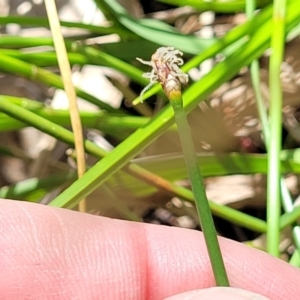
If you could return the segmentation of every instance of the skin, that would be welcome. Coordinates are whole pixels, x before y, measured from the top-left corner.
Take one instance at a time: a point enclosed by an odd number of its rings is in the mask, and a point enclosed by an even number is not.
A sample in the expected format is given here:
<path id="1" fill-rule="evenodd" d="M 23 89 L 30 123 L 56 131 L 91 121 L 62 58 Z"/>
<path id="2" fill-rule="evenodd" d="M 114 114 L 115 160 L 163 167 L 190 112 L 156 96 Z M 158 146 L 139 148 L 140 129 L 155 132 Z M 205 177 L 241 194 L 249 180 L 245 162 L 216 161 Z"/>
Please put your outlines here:
<path id="1" fill-rule="evenodd" d="M 0 291 L 1 299 L 145 299 L 162 299 L 197 289 L 202 291 L 192 292 L 192 296 L 184 295 L 174 299 L 260 299 L 258 298 L 243 298 L 236 289 L 215 289 L 202 290 L 215 286 L 202 235 L 200 232 L 183 229 L 116 220 L 35 204 L 0 199 Z M 284 262 L 259 251 L 229 240 L 220 238 L 221 247 L 231 286 L 258 293 L 272 299 L 298 299 L 300 294 L 300 271 Z M 211 292 L 204 297 L 197 298 L 199 293 Z M 231 294 L 226 298 L 228 290 Z"/>

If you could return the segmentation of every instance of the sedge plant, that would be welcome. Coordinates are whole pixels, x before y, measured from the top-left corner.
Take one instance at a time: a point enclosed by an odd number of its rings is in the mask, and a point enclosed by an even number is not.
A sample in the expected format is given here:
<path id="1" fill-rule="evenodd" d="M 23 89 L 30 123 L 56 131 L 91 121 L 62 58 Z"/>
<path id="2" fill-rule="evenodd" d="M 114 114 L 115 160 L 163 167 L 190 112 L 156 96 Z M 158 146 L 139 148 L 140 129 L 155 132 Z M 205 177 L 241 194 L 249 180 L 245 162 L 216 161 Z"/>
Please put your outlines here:
<path id="1" fill-rule="evenodd" d="M 152 71 L 144 74 L 144 77 L 149 78 L 150 82 L 148 86 L 146 86 L 141 95 L 155 83 L 160 83 L 173 108 L 175 120 L 178 130 L 183 153 L 193 192 L 200 223 L 204 236 L 211 264 L 217 286 L 229 286 L 229 283 L 224 264 L 211 212 L 205 190 L 202 177 L 197 162 L 197 158 L 188 122 L 183 106 L 183 100 L 181 90 L 181 83 L 186 84 L 188 81 L 188 75 L 181 71 L 179 66 L 183 64 L 182 56 L 182 52 L 171 47 L 161 47 L 151 56 L 151 61 L 147 61 L 137 58 L 141 63 L 148 65 L 152 67 Z"/>

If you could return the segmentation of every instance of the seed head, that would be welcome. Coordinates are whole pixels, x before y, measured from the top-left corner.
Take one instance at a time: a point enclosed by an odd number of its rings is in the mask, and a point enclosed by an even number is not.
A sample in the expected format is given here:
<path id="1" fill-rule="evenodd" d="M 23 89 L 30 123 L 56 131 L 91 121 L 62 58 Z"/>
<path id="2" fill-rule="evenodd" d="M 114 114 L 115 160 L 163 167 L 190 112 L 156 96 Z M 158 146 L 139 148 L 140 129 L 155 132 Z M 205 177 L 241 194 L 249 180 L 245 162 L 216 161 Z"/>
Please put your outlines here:
<path id="1" fill-rule="evenodd" d="M 152 56 L 150 61 L 145 61 L 139 58 L 136 59 L 144 64 L 148 65 L 152 67 L 152 71 L 143 74 L 143 77 L 149 78 L 150 82 L 143 90 L 141 93 L 141 97 L 148 89 L 156 83 L 160 83 L 169 99 L 175 96 L 174 93 L 181 93 L 181 83 L 186 84 L 188 81 L 188 75 L 181 71 L 179 66 L 183 65 L 183 59 L 177 56 L 181 56 L 184 54 L 182 52 L 172 47 L 160 47 Z"/>

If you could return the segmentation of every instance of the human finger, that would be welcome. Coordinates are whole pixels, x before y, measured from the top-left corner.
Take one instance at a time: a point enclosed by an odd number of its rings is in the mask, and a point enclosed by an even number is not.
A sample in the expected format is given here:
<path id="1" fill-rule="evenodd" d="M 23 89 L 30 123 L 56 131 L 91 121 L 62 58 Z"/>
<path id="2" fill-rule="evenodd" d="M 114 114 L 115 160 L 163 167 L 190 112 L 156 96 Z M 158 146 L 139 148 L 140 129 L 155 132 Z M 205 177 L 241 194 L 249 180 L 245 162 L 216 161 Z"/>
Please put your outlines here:
<path id="1" fill-rule="evenodd" d="M 29 203 L 4 200 L 0 202 L 0 249 L 1 253 L 0 268 L 0 289 L 1 299 L 24 299 L 24 295 L 30 295 L 32 299 L 160 299 L 186 291 L 210 287 L 215 285 L 204 241 L 201 233 L 196 231 L 116 220 Z M 221 246 L 229 278 L 231 285 L 259 293 L 273 299 L 296 299 L 300 292 L 300 275 L 299 270 L 262 252 L 225 239 L 220 239 Z"/>

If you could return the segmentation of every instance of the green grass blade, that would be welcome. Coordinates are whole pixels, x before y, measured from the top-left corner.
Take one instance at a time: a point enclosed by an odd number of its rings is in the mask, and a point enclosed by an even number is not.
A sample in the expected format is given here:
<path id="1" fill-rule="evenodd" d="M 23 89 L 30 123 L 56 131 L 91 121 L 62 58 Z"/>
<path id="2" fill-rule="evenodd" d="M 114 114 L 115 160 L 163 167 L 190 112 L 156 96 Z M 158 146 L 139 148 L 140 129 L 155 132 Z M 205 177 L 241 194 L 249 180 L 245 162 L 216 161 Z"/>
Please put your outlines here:
<path id="1" fill-rule="evenodd" d="M 31 64 L 34 64 L 39 67 L 48 67 L 57 66 L 57 60 L 56 53 L 54 52 L 31 53 L 25 53 L 19 50 L 7 49 L 0 49 L 0 55 L 3 54 Z M 74 65 L 75 64 L 80 65 L 78 66 L 83 66 L 90 63 L 88 58 L 81 54 L 77 53 L 68 53 L 68 57 L 70 64 Z"/>
<path id="2" fill-rule="evenodd" d="M 294 207 L 293 210 L 284 214 L 280 217 L 280 228 L 282 229 L 286 228 L 286 227 L 291 225 L 299 220 L 300 216 L 300 207 L 298 206 L 296 207 Z"/>
<path id="3" fill-rule="evenodd" d="M 215 12 L 226 13 L 231 13 L 239 11 L 243 11 L 245 9 L 246 1 L 242 0 L 237 0 L 217 1 L 213 1 L 209 2 L 204 0 L 158 0 L 161 2 L 168 4 L 179 6 L 185 6 L 187 5 L 199 10 L 204 11 L 210 10 Z M 258 3 L 257 7 L 263 7 L 271 2 L 271 0 L 261 0 L 256 2 Z"/>
<path id="4" fill-rule="evenodd" d="M 267 191 L 267 224 L 268 228 L 267 233 L 267 248 L 268 252 L 275 256 L 279 256 L 280 229 L 279 222 L 281 207 L 281 201 L 280 197 L 281 191 L 280 186 L 280 155 L 282 139 L 282 96 L 280 74 L 280 66 L 282 61 L 285 42 L 285 19 L 286 5 L 285 0 L 274 0 L 273 27 L 271 45 L 272 53 L 270 59 L 270 69 L 269 73 L 270 79 L 270 137 L 268 145 L 269 163 L 267 182 L 268 182 Z"/>
<path id="5" fill-rule="evenodd" d="M 131 37 L 134 35 L 127 30 L 123 30 L 117 26 L 111 25 L 107 26 L 107 27 L 81 23 L 76 22 L 60 21 L 62 27 L 83 29 L 95 34 L 100 35 L 116 34 L 120 34 L 123 36 Z M 47 18 L 37 17 L 20 16 L 16 15 L 14 16 L 8 15 L 10 16 L 0 16 L 0 24 L 2 25 L 13 24 L 17 24 L 22 26 L 39 27 L 44 27 L 49 28 L 49 22 Z"/>
<path id="6" fill-rule="evenodd" d="M 211 45 L 213 40 L 209 40 L 203 39 L 190 35 L 185 35 L 181 34 L 172 27 L 160 21 L 152 19 L 136 19 L 130 16 L 127 12 L 117 1 L 113 0 L 95 0 L 96 4 L 101 8 L 105 7 L 123 26 L 136 34 L 144 39 L 149 40 L 160 45 L 173 46 L 187 53 L 193 54 L 197 54 L 202 51 L 207 47 Z"/>
<path id="7" fill-rule="evenodd" d="M 300 267 L 300 256 L 299 251 L 295 251 L 292 256 L 289 262 L 292 265 L 296 267 Z"/>

